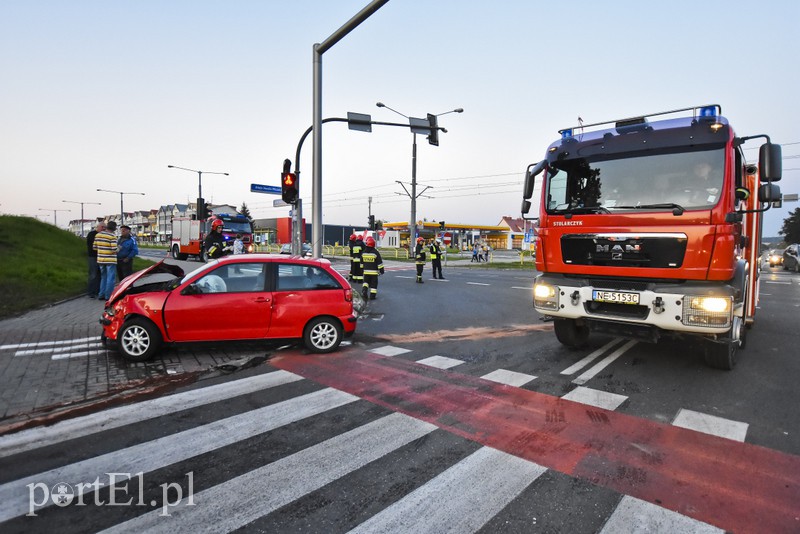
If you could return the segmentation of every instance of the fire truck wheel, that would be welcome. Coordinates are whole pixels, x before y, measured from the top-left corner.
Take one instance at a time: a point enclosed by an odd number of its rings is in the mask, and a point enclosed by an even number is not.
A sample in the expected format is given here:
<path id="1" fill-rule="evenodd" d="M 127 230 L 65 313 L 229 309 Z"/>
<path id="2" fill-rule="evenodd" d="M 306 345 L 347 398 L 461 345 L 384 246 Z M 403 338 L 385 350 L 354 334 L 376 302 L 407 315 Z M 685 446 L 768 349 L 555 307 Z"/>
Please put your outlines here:
<path id="1" fill-rule="evenodd" d="M 182 260 L 180 261 L 186 260 L 186 259 L 188 255 L 180 253 L 178 245 L 177 244 L 173 246 L 172 251 L 172 257 L 176 260 Z"/>
<path id="2" fill-rule="evenodd" d="M 587 342 L 589 334 L 589 327 L 583 323 L 579 325 L 577 321 L 573 319 L 554 319 L 554 328 L 556 336 L 559 342 L 568 347 L 576 349 L 583 347 Z"/>
<path id="3" fill-rule="evenodd" d="M 732 370 L 736 363 L 736 354 L 738 346 L 738 342 L 733 342 L 731 339 L 726 342 L 707 342 L 705 347 L 704 358 L 707 365 L 713 368 L 725 370 Z"/>

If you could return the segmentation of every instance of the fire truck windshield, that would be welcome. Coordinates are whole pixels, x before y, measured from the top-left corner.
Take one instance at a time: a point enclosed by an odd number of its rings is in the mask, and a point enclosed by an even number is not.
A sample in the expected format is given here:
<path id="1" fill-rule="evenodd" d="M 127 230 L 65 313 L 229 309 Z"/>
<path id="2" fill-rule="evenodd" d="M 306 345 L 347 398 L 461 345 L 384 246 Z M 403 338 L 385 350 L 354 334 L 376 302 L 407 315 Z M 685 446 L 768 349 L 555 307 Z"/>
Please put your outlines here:
<path id="1" fill-rule="evenodd" d="M 686 152 L 675 152 L 621 157 L 617 154 L 612 158 L 597 157 L 559 160 L 551 163 L 547 172 L 545 194 L 546 202 L 545 207 L 548 213 L 604 213 L 632 209 L 708 209 L 718 203 L 722 191 L 724 171 L 724 152 L 722 148 L 709 150 Z"/>
<path id="2" fill-rule="evenodd" d="M 252 233 L 252 227 L 250 223 L 246 221 L 238 222 L 240 221 L 233 221 L 229 219 L 223 219 L 224 224 L 223 228 L 225 232 L 235 233 L 248 234 Z"/>

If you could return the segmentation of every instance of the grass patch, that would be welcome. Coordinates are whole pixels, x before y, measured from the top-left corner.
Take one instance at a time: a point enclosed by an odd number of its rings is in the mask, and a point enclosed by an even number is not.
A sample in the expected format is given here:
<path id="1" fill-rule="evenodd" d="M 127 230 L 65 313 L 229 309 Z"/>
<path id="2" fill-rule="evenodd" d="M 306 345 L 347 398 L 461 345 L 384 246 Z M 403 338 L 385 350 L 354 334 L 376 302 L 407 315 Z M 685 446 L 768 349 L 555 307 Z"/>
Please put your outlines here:
<path id="1" fill-rule="evenodd" d="M 33 309 L 85 293 L 87 288 L 87 264 L 85 239 L 34 218 L 8 215 L 0 215 L 0 310 L 0 319 L 16 316 Z M 152 263 L 138 258 L 134 262 L 134 269 L 139 270 Z"/>

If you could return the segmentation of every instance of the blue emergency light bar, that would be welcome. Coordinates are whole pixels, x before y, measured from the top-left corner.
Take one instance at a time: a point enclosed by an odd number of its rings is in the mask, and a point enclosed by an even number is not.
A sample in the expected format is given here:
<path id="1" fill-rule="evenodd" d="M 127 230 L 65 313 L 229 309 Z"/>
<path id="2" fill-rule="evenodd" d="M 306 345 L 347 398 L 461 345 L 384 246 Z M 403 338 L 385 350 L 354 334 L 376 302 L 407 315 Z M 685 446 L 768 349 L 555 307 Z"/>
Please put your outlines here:
<path id="1" fill-rule="evenodd" d="M 583 133 L 588 129 L 599 126 L 614 125 L 621 125 L 625 126 L 641 124 L 646 124 L 646 119 L 659 116 L 674 114 L 690 111 L 694 119 L 703 119 L 703 121 L 716 120 L 721 113 L 721 105 L 707 105 L 691 107 L 628 118 L 575 126 L 559 130 L 562 140 L 564 140 L 572 138 L 576 129 Z"/>

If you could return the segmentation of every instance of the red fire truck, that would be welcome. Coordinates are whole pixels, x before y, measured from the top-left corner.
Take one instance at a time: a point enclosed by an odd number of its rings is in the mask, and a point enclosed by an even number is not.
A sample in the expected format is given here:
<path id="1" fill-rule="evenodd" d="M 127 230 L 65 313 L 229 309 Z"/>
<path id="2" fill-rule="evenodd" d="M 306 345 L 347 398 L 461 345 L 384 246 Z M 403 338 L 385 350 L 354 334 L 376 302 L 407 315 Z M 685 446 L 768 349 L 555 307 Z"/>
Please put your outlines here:
<path id="1" fill-rule="evenodd" d="M 538 219 L 536 268 L 542 273 L 535 278 L 533 306 L 547 320 L 553 320 L 556 338 L 567 347 L 581 347 L 591 331 L 653 342 L 666 334 L 701 339 L 707 364 L 728 370 L 735 366 L 737 351 L 745 346 L 747 328 L 753 324 L 759 293 L 759 251 L 762 213 L 780 198 L 780 188 L 772 183 L 781 179 L 781 147 L 764 135 L 737 137 L 718 105 L 689 108 L 559 130 L 562 138 L 549 146 L 543 161 L 527 167 L 522 208 L 523 218 Z M 757 166 L 746 162 L 742 144 L 763 137 Z M 538 217 L 530 212 L 535 180 L 538 174 L 543 174 Z"/>
<path id="2" fill-rule="evenodd" d="M 232 246 L 237 234 L 241 234 L 245 252 L 253 252 L 253 225 L 247 217 L 239 214 L 229 214 L 223 213 L 217 214 L 205 221 L 193 219 L 189 217 L 182 217 L 174 218 L 172 222 L 172 228 L 171 253 L 173 258 L 180 260 L 186 260 L 188 256 L 195 256 L 201 261 L 206 261 L 205 252 L 203 248 L 203 243 L 206 236 L 211 227 L 213 220 L 218 219 L 224 221 L 223 236 L 226 242 L 230 241 Z"/>

